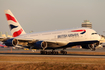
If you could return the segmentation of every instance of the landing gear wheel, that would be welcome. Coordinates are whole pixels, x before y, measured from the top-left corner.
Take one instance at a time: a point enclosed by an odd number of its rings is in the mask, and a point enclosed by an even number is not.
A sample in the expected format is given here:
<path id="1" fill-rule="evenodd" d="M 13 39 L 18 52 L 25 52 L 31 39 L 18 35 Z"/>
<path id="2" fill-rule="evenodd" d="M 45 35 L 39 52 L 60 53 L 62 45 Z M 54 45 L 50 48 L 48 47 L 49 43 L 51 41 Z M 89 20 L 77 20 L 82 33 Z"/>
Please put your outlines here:
<path id="1" fill-rule="evenodd" d="M 67 52 L 66 51 L 62 54 L 67 55 Z"/>
<path id="2" fill-rule="evenodd" d="M 45 51 L 44 53 L 46 56 L 47 52 L 47 51 Z"/>
<path id="3" fill-rule="evenodd" d="M 95 48 L 93 48 L 92 51 L 95 51 Z"/>
<path id="4" fill-rule="evenodd" d="M 52 51 L 53 56 L 54 55 L 58 55 L 58 51 Z"/>
<path id="5" fill-rule="evenodd" d="M 47 51 L 40 51 L 41 54 L 47 54 Z"/>
<path id="6" fill-rule="evenodd" d="M 47 54 L 50 55 L 53 53 L 51 51 L 47 51 Z"/>
<path id="7" fill-rule="evenodd" d="M 67 51 L 61 50 L 60 53 L 62 53 L 64 55 L 68 54 L 67 53 Z"/>
<path id="8" fill-rule="evenodd" d="M 51 55 L 51 54 L 56 55 L 58 55 L 58 51 L 40 51 L 40 53 L 46 55 L 46 54 Z"/>

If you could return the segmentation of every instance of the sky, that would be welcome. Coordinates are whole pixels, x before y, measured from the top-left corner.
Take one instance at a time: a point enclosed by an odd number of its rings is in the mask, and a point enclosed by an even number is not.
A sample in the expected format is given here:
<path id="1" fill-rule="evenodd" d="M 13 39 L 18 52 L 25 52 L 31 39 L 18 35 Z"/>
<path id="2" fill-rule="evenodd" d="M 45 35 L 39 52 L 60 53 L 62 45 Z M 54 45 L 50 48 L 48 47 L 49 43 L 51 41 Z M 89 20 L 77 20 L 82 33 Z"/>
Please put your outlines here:
<path id="1" fill-rule="evenodd" d="M 4 10 L 10 9 L 18 21 L 26 32 L 29 33 L 31 31 L 36 32 L 51 31 L 56 30 L 69 29 L 76 28 L 80 28 L 82 23 L 85 21 L 83 20 L 88 20 L 92 23 L 92 27 L 98 34 L 105 35 L 105 0 L 0 0 L 0 31 L 2 31 L 2 33 L 8 32 L 8 34 L 11 34 L 4 12 Z"/>

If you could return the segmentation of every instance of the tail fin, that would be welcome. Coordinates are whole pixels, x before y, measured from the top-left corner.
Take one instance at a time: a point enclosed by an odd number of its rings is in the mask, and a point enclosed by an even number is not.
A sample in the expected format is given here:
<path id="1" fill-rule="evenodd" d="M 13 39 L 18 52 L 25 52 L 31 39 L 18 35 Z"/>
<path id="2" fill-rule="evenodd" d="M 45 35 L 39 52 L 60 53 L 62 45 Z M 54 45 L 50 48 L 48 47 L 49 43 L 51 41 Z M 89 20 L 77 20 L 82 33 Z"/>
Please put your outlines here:
<path id="1" fill-rule="evenodd" d="M 27 34 L 26 33 L 21 26 L 14 16 L 10 10 L 6 10 L 4 11 L 9 25 L 10 29 L 11 32 L 13 37 L 16 37 L 23 34 Z"/>

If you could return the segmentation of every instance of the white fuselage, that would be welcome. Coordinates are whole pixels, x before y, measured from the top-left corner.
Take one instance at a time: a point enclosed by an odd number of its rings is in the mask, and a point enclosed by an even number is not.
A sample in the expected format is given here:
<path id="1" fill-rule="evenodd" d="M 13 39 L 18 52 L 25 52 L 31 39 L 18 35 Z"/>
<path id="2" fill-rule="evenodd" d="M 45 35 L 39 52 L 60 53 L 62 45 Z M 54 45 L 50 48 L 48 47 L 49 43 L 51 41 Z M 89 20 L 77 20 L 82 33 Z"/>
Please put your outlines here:
<path id="1" fill-rule="evenodd" d="M 100 36 L 96 33 L 97 32 L 92 29 L 86 28 L 79 28 L 77 29 L 71 29 L 65 30 L 55 31 L 47 32 L 39 33 L 35 33 L 27 34 L 16 37 L 17 39 L 21 38 L 19 39 L 29 39 L 33 40 L 31 39 L 36 40 L 47 41 L 60 42 L 65 43 L 65 45 L 71 42 L 76 42 L 91 41 L 99 41 L 100 40 Z M 86 32 L 82 34 L 80 34 L 84 31 L 71 32 L 74 30 L 86 30 Z"/>

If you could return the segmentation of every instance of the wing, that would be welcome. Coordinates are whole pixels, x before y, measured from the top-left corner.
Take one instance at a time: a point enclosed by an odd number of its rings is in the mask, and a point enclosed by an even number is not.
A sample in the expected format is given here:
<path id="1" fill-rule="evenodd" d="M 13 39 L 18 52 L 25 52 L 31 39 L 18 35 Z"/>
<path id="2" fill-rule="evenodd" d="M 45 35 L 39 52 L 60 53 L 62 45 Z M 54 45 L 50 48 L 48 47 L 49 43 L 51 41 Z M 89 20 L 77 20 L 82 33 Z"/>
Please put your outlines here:
<path id="1" fill-rule="evenodd" d="M 26 46 L 33 47 L 38 46 L 36 44 L 40 45 L 41 46 L 45 45 L 46 42 L 48 48 L 49 47 L 55 48 L 63 46 L 68 44 L 68 42 L 67 41 L 53 40 L 39 40 L 35 39 L 37 40 L 33 39 L 29 39 L 25 38 L 26 39 L 18 38 L 14 38 L 17 39 L 18 43 L 17 41 L 18 45 Z"/>
<path id="2" fill-rule="evenodd" d="M 3 42 L 11 38 L 9 37 L 0 37 L 0 41 Z"/>

